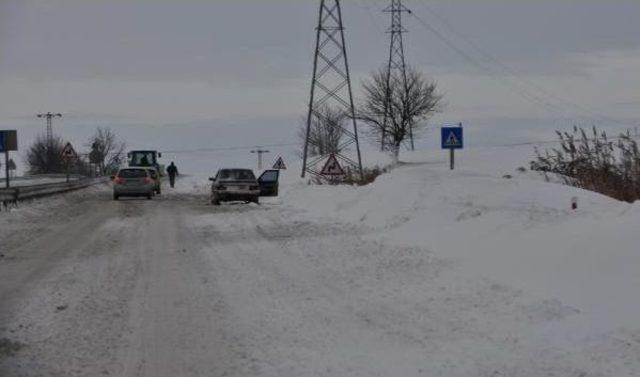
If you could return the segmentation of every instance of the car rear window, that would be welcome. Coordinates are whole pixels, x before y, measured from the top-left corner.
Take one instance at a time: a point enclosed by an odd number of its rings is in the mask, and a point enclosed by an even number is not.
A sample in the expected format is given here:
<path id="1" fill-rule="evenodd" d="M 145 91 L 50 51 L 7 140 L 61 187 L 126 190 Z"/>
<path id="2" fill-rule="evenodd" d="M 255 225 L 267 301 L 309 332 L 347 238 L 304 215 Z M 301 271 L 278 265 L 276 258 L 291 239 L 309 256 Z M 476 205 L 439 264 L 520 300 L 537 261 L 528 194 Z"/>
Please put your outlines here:
<path id="1" fill-rule="evenodd" d="M 145 170 L 139 169 L 124 169 L 126 170 L 121 170 L 119 173 L 119 177 L 124 178 L 143 178 L 147 176 L 147 172 Z"/>
<path id="2" fill-rule="evenodd" d="M 234 170 L 222 170 L 219 175 L 219 179 L 228 180 L 255 180 L 255 176 L 251 170 L 232 169 Z"/>

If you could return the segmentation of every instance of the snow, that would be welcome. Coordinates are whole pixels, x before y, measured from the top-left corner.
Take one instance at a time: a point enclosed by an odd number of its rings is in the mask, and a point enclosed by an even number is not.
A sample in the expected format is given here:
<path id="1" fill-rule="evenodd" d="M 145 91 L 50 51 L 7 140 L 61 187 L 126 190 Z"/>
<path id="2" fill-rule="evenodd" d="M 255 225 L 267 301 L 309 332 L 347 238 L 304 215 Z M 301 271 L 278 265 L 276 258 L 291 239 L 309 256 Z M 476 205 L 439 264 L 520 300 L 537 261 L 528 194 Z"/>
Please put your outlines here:
<path id="1" fill-rule="evenodd" d="M 486 326 L 497 333 L 524 330 L 532 351 L 549 352 L 556 347 L 566 353 L 562 358 L 587 371 L 600 370 L 604 360 L 591 364 L 589 352 L 613 352 L 605 356 L 628 366 L 610 370 L 604 375 L 636 375 L 640 372 L 639 349 L 640 301 L 635 299 L 639 288 L 640 242 L 637 226 L 640 222 L 640 205 L 619 202 L 595 193 L 544 181 L 542 176 L 534 172 L 518 172 L 517 168 L 527 166 L 533 154 L 531 146 L 470 150 L 459 153 L 458 170 L 450 171 L 444 152 L 413 153 L 397 168 L 365 187 L 310 186 L 298 183 L 283 192 L 283 202 L 300 210 L 301 218 L 371 228 L 367 238 L 392 248 L 418 248 L 432 252 L 422 259 L 406 252 L 411 264 L 427 263 L 433 257 L 452 263 L 454 267 L 446 279 L 460 291 L 449 297 L 454 301 L 457 294 L 467 298 L 477 289 L 478 318 L 466 318 L 462 326 L 477 326 L 463 331 L 473 344 L 474 354 L 464 355 L 475 361 L 482 355 L 477 352 L 482 338 L 470 335 Z M 383 288 L 401 295 L 414 305 L 439 311 L 426 301 L 421 289 L 434 290 L 411 281 L 400 279 Z M 505 293 L 515 299 L 533 300 L 526 312 L 499 313 L 503 318 L 496 322 L 494 304 L 500 307 L 504 302 L 491 303 Z M 530 361 L 513 360 L 510 375 L 531 375 L 532 371 L 519 364 Z M 423 315 L 415 309 L 395 310 L 393 319 Z M 527 316 L 533 323 L 512 324 L 513 316 Z M 573 196 L 579 199 L 579 210 L 573 211 L 570 207 Z M 502 349 L 488 352 L 503 352 L 516 357 L 516 351 Z M 504 355 L 493 354 L 487 358 L 509 359 Z M 624 348 L 613 351 L 611 341 Z M 456 343 L 443 340 L 446 347 Z M 568 369 L 561 375 L 574 375 Z M 453 317 L 466 315 L 454 312 Z M 494 285 L 501 293 L 493 292 Z M 503 178 L 508 173 L 512 179 Z"/>
<path id="2" fill-rule="evenodd" d="M 401 164 L 364 187 L 311 185 L 299 177 L 300 167 L 295 160 L 285 161 L 290 169 L 283 171 L 279 198 L 264 198 L 261 205 L 226 205 L 216 208 L 206 205 L 209 186 L 202 159 L 177 161 L 182 174 L 174 190 L 165 188 L 157 201 L 132 202 L 138 214 L 150 211 L 151 217 L 114 218 L 101 227 L 110 236 L 119 229 L 146 230 L 154 247 L 140 249 L 151 269 L 137 289 L 133 307 L 152 314 L 169 302 L 163 318 L 177 318 L 189 312 L 190 321 L 166 328 L 157 317 L 146 333 L 152 343 L 161 340 L 165 331 L 177 337 L 160 346 L 170 358 L 175 352 L 172 341 L 183 340 L 186 325 L 194 345 L 186 358 L 204 359 L 213 329 L 223 329 L 223 339 L 213 343 L 225 355 L 215 366 L 234 376 L 640 376 L 640 306 L 639 241 L 640 205 L 619 202 L 595 193 L 547 181 L 539 173 L 518 171 L 534 157 L 531 146 L 468 149 L 457 153 L 457 169 L 450 172 L 445 151 L 404 153 Z M 26 203 L 10 213 L 0 213 L 0 226 L 8 226 L 46 212 L 47 204 L 61 208 L 73 195 Z M 122 202 L 113 207 L 105 189 L 93 188 L 105 199 L 100 208 L 127 213 L 130 204 Z M 383 154 L 367 153 L 365 165 L 386 167 L 390 160 Z M 178 237 L 187 244 L 179 248 L 192 259 L 177 259 Z M 191 371 L 205 371 L 207 365 L 194 363 Z M 177 296 L 170 296 L 174 282 L 180 283 Z M 580 201 L 578 211 L 570 208 L 574 196 Z M 159 235 L 155 231 L 169 227 L 180 227 Z M 195 314 L 179 305 L 202 310 Z M 146 297 L 144 289 L 158 290 Z M 134 323 L 146 323 L 144 318 L 134 318 Z M 157 281 L 167 274 L 175 279 Z M 149 359 L 150 371 L 157 361 Z"/>
<path id="3" fill-rule="evenodd" d="M 490 323 L 494 332 L 523 331 L 531 350 L 545 353 L 557 346 L 580 369 L 589 357 L 586 349 L 613 347 L 610 343 L 624 338 L 634 350 L 640 349 L 637 337 L 640 326 L 640 301 L 635 299 L 640 283 L 637 267 L 640 263 L 640 235 L 636 230 L 640 217 L 640 205 L 620 202 L 595 193 L 547 181 L 539 173 L 517 169 L 528 166 L 533 156 L 533 146 L 520 146 L 469 149 L 457 153 L 457 170 L 449 171 L 448 154 L 442 151 L 405 153 L 403 163 L 365 187 L 311 185 L 298 177 L 300 167 L 289 162 L 289 170 L 283 172 L 281 198 L 266 202 L 286 207 L 292 219 L 349 228 L 367 228 L 366 241 L 389 248 L 376 255 L 353 255 L 343 236 L 321 249 L 306 250 L 303 254 L 320 253 L 327 267 L 350 277 L 360 289 L 377 292 L 370 299 L 395 308 L 383 318 L 376 318 L 376 313 L 367 313 L 373 320 L 395 322 L 400 318 L 422 315 L 417 308 L 434 310 L 424 298 L 422 288 L 431 294 L 435 291 L 409 274 L 380 283 L 360 275 L 349 265 L 356 264 L 363 270 L 375 268 L 388 275 L 399 265 L 429 265 L 434 259 L 447 270 L 446 276 L 432 277 L 437 287 L 454 290 L 453 295 L 476 303 L 460 303 L 460 310 L 467 310 L 466 305 L 478 306 L 477 318 L 462 318 L 469 334 Z M 504 304 L 500 295 L 511 296 L 505 300 L 525 301 L 518 310 L 509 309 L 496 321 L 492 301 L 499 307 Z M 386 166 L 390 160 L 382 154 L 375 154 L 365 161 L 368 166 Z M 630 374 L 626 368 L 616 369 L 617 376 L 639 373 L 640 360 L 628 355 L 633 360 Z M 402 296 L 404 304 L 378 296 L 391 293 Z M 391 330 L 410 333 L 411 323 L 407 323 Z M 512 361 L 515 375 L 522 373 L 520 361 Z M 571 200 L 578 197 L 578 211 L 571 210 Z M 437 300 L 456 299 L 445 293 L 437 295 Z M 511 322 L 523 316 L 530 320 L 517 325 Z M 478 359 L 476 343 L 472 354 L 463 356 Z M 444 348 L 451 346 L 442 334 Z M 336 249 L 345 254 L 325 254 Z M 446 315 L 466 317 L 455 311 Z M 513 352 L 503 349 L 488 352 Z M 492 358 L 506 355 L 484 355 Z"/>
<path id="4" fill-rule="evenodd" d="M 416 153 L 410 157 L 411 161 L 380 177 L 374 184 L 362 188 L 316 186 L 306 187 L 298 186 L 285 193 L 285 202 L 299 207 L 320 218 L 330 218 L 350 224 L 361 224 L 375 229 L 380 240 L 402 246 L 422 246 L 439 255 L 459 262 L 465 276 L 475 275 L 492 279 L 543 297 L 556 298 L 587 313 L 594 327 L 636 326 L 640 317 L 640 301 L 628 299 L 640 285 L 640 276 L 634 269 L 640 264 L 639 235 L 634 230 L 640 220 L 640 206 L 616 201 L 598 194 L 562 185 L 544 182 L 537 173 L 518 173 L 515 168 L 526 166 L 527 156 L 525 147 L 509 148 L 501 148 L 505 153 L 483 150 L 466 152 L 458 170 L 450 171 L 446 162 L 440 161 L 432 155 Z M 573 196 L 579 199 L 579 211 L 572 211 L 570 207 Z M 501 178 L 510 173 L 514 179 Z"/>

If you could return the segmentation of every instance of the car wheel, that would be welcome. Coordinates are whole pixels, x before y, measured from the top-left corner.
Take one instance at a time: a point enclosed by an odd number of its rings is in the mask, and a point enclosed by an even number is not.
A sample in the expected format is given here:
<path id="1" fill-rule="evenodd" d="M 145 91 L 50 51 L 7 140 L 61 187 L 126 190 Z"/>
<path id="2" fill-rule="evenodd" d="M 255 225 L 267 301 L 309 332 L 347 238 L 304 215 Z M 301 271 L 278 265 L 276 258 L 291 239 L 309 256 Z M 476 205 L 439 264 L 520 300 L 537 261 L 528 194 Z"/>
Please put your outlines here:
<path id="1" fill-rule="evenodd" d="M 115 200 L 119 200 L 119 195 L 118 195 L 114 193 L 113 195 L 113 199 Z"/>
<path id="2" fill-rule="evenodd" d="M 252 200 L 252 202 L 258 205 L 260 204 L 259 197 L 256 197 L 256 198 Z"/>
<path id="3" fill-rule="evenodd" d="M 151 200 L 153 196 L 153 193 L 149 193 L 147 196 L 147 200 Z"/>

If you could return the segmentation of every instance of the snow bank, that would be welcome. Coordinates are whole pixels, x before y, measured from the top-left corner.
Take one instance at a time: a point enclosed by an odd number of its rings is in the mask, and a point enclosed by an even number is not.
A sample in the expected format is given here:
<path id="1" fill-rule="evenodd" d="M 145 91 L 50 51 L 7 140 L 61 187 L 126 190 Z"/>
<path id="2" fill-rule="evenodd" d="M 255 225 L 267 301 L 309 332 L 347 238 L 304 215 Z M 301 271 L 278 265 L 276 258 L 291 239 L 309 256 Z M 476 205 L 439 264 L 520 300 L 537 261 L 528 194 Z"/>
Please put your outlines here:
<path id="1" fill-rule="evenodd" d="M 636 273 L 640 262 L 640 235 L 636 229 L 640 221 L 640 205 L 619 202 L 595 193 L 544 181 L 538 173 L 517 171 L 518 166 L 527 166 L 534 153 L 530 146 L 470 150 L 459 154 L 459 170 L 449 171 L 445 153 L 413 153 L 398 167 L 367 187 L 347 187 L 309 186 L 299 183 L 291 185 L 283 194 L 283 201 L 320 219 L 371 227 L 383 241 L 402 246 L 421 246 L 433 251 L 438 255 L 458 262 L 461 276 L 474 276 L 491 279 L 544 298 L 556 299 L 583 312 L 582 318 L 593 330 L 610 331 L 622 327 L 637 328 L 640 324 L 640 301 L 634 299 L 640 286 L 640 274 Z M 576 212 L 570 208 L 573 197 L 578 197 L 579 208 Z M 503 178 L 508 173 L 512 179 Z"/>
<path id="2" fill-rule="evenodd" d="M 231 317 L 223 326 L 239 343 L 238 352 L 243 355 L 239 375 L 298 376 L 633 376 L 640 376 L 640 305 L 635 299 L 640 283 L 637 276 L 639 235 L 634 230 L 640 219 L 640 206 L 622 203 L 591 192 L 547 182 L 537 173 L 517 171 L 532 158 L 533 150 L 528 147 L 468 150 L 458 154 L 459 170 L 449 171 L 446 154 L 440 151 L 408 154 L 401 165 L 366 187 L 310 185 L 299 177 L 299 165 L 283 172 L 280 198 L 264 200 L 265 206 L 223 206 L 193 217 L 189 223 L 199 238 L 210 240 L 205 249 Z M 384 155 L 365 160 L 368 166 L 385 163 Z M 570 209 L 572 198 L 579 197 L 579 210 Z M 199 184 L 184 181 L 186 190 Z"/>

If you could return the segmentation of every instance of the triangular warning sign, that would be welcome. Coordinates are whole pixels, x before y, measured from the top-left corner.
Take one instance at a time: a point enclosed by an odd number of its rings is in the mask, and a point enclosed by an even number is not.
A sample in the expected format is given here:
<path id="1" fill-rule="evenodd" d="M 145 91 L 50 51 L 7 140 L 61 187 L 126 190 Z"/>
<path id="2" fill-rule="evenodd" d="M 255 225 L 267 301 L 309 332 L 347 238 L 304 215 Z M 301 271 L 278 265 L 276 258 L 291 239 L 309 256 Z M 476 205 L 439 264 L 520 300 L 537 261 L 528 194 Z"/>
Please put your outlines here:
<path id="1" fill-rule="evenodd" d="M 335 155 L 332 153 L 321 171 L 321 175 L 330 176 L 341 176 L 346 174 L 342 167 L 340 165 Z"/>
<path id="2" fill-rule="evenodd" d="M 61 153 L 61 156 L 66 159 L 72 159 L 77 158 L 77 154 L 71 144 L 72 143 L 67 143 L 63 149 Z"/>
<path id="3" fill-rule="evenodd" d="M 276 161 L 274 165 L 273 164 L 273 169 L 282 170 L 286 170 L 287 168 L 281 156 Z"/>
<path id="4" fill-rule="evenodd" d="M 460 144 L 460 142 L 457 137 L 455 133 L 456 132 L 450 132 L 450 133 L 446 140 L 445 145 L 446 146 L 459 146 Z"/>

